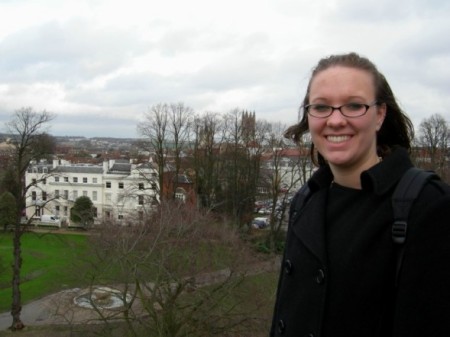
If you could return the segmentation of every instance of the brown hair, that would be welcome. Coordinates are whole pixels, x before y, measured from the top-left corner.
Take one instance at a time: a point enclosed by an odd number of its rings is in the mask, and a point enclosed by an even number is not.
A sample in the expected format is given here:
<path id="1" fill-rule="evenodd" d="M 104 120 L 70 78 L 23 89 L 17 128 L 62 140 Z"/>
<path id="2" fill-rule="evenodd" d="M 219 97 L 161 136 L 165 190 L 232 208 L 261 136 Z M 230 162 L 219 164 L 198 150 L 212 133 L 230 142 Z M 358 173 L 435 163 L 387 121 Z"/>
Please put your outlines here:
<path id="1" fill-rule="evenodd" d="M 380 73 L 375 65 L 368 59 L 352 52 L 347 54 L 334 55 L 321 59 L 317 65 L 313 70 L 308 84 L 307 91 L 300 109 L 302 110 L 302 117 L 299 123 L 288 128 L 285 133 L 285 137 L 293 140 L 299 142 L 304 134 L 308 132 L 309 128 L 307 114 L 304 107 L 309 103 L 309 98 L 311 82 L 318 73 L 334 66 L 341 66 L 359 69 L 366 71 L 372 75 L 374 79 L 376 100 L 378 104 L 386 104 L 386 115 L 383 124 L 377 134 L 377 147 L 378 155 L 383 156 L 387 154 L 395 146 L 401 146 L 410 150 L 414 132 L 413 125 L 411 121 L 402 110 L 399 106 L 391 89 L 384 75 Z M 314 149 L 314 144 L 311 144 L 311 158 L 316 165 L 322 165 L 326 163 L 323 157 L 318 152 L 316 157 Z"/>

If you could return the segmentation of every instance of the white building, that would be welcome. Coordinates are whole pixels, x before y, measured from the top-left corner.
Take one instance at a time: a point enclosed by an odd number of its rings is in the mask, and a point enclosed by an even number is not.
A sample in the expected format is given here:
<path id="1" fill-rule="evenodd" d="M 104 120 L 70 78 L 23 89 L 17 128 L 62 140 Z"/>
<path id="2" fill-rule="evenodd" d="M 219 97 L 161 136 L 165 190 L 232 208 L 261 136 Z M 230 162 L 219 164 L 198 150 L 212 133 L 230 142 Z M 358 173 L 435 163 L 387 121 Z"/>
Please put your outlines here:
<path id="1" fill-rule="evenodd" d="M 66 161 L 53 160 L 53 164 L 45 163 L 31 164 L 26 174 L 26 186 L 32 185 L 27 194 L 27 204 L 26 213 L 27 217 L 39 217 L 45 214 L 52 214 L 60 216 L 62 220 L 68 223 L 70 216 L 70 210 L 77 198 L 81 196 L 87 196 L 94 203 L 96 222 L 107 220 L 120 223 L 144 218 L 145 212 L 150 212 L 159 201 L 159 191 L 157 170 L 152 163 L 136 165 L 124 160 L 111 160 L 103 162 L 103 166 L 88 164 L 72 164 Z"/>
<path id="2" fill-rule="evenodd" d="M 267 185 L 271 187 L 274 183 L 283 190 L 288 190 L 292 193 L 297 191 L 311 176 L 314 171 L 314 167 L 309 156 L 309 150 L 303 150 L 296 148 L 280 148 L 263 154 L 261 164 L 263 185 L 260 188 L 261 191 L 267 190 Z"/>

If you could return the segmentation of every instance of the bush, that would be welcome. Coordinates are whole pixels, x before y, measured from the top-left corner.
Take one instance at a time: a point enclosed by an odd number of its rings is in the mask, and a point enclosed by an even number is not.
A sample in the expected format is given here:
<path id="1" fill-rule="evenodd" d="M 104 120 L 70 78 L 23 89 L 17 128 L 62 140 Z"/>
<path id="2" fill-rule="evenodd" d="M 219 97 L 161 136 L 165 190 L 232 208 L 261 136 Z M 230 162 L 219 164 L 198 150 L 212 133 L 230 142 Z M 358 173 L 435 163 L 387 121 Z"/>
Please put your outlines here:
<path id="1" fill-rule="evenodd" d="M 98 234 L 90 237 L 91 243 L 85 259 L 91 263 L 90 268 L 86 269 L 85 279 L 90 280 L 93 289 L 97 286 L 113 284 L 122 291 L 122 298 L 132 297 L 112 319 L 98 310 L 100 317 L 108 328 L 119 316 L 126 321 L 124 335 L 133 334 L 151 336 L 165 337 L 190 336 L 236 335 L 246 329 L 254 329 L 254 319 L 262 320 L 254 315 L 258 310 L 258 294 L 253 294 L 251 304 L 241 305 L 245 294 L 238 295 L 245 279 L 246 267 L 249 263 L 258 261 L 258 257 L 241 241 L 237 232 L 229 227 L 214 222 L 209 215 L 179 203 L 163 202 L 158 211 L 150 215 L 142 221 L 136 221 L 127 226 L 108 224 L 100 226 Z"/>

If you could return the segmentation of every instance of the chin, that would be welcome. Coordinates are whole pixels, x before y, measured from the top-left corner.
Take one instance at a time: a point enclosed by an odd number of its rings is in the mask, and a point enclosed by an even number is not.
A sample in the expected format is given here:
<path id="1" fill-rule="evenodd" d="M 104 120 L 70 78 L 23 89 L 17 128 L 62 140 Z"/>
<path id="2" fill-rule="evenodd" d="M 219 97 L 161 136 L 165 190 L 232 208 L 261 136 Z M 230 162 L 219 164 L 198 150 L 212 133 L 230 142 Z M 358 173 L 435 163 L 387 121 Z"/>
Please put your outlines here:
<path id="1" fill-rule="evenodd" d="M 331 155 L 333 156 L 324 157 L 327 161 L 329 164 L 336 165 L 343 165 L 350 164 L 351 160 L 351 159 L 344 155 Z"/>

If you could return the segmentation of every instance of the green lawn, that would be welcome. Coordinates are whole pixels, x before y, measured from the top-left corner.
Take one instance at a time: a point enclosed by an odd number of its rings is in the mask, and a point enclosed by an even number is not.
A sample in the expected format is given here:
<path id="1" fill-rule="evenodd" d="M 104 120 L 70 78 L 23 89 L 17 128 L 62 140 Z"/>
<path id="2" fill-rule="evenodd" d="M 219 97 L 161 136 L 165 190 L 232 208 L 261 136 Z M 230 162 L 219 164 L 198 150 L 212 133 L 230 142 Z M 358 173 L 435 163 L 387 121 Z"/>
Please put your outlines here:
<path id="1" fill-rule="evenodd" d="M 100 273 L 94 281 L 119 281 L 121 276 L 121 264 L 131 256 L 125 255 L 118 259 L 113 246 L 104 247 L 99 245 L 97 253 L 101 252 L 105 255 L 97 254 L 88 248 L 89 241 L 86 235 L 49 233 L 45 234 L 27 233 L 22 238 L 23 263 L 22 272 L 22 300 L 23 304 L 57 291 L 68 288 L 81 287 L 86 280 L 86 275 Z M 266 335 L 269 328 L 277 282 L 278 272 L 273 271 L 247 277 L 236 287 L 232 287 L 219 308 L 215 308 L 221 312 L 235 307 L 234 313 L 238 319 L 243 317 L 248 320 L 245 324 L 251 324 L 252 336 L 258 337 Z M 167 267 L 174 266 L 174 271 L 181 266 L 190 267 L 201 272 L 205 269 L 217 270 L 236 264 L 236 254 L 240 254 L 239 250 L 220 242 L 211 241 L 195 245 L 188 250 L 183 245 L 179 246 L 170 245 L 169 250 L 162 250 L 152 258 L 160 261 L 160 254 L 167 253 L 169 261 Z M 12 248 L 12 233 L 0 233 L 0 312 L 9 311 L 11 303 L 11 274 Z M 68 335 L 66 330 L 57 333 L 51 325 L 41 336 L 34 329 L 29 336 L 63 337 Z M 188 293 L 182 297 L 189 303 L 197 296 L 201 295 L 205 289 L 201 292 Z M 144 264 L 142 272 L 152 274 L 157 272 L 151 269 L 153 264 L 151 260 Z M 238 266 L 245 268 L 246 263 L 255 263 L 255 258 L 250 261 L 238 259 Z M 87 337 L 94 336 L 90 334 L 79 334 Z M 117 241 L 117 247 L 121 246 L 121 241 Z M 90 262 L 82 267 L 83 261 Z M 97 248 L 94 241 L 90 245 Z M 97 262 L 100 256 L 102 263 Z M 104 267 L 107 272 L 102 271 Z M 85 329 L 90 330 L 90 326 Z"/>
<path id="2" fill-rule="evenodd" d="M 86 236 L 77 234 L 35 233 L 29 232 L 22 235 L 22 253 L 23 261 L 21 277 L 22 281 L 21 285 L 22 301 L 24 304 L 32 300 L 53 292 L 66 288 L 71 288 L 75 286 L 79 286 L 74 265 L 77 253 L 84 250 L 86 242 Z M 0 312 L 4 312 L 10 309 L 12 295 L 11 290 L 11 286 L 12 272 L 11 268 L 13 247 L 12 233 L 0 233 Z"/>

